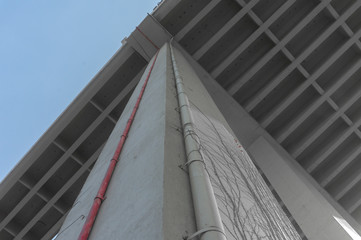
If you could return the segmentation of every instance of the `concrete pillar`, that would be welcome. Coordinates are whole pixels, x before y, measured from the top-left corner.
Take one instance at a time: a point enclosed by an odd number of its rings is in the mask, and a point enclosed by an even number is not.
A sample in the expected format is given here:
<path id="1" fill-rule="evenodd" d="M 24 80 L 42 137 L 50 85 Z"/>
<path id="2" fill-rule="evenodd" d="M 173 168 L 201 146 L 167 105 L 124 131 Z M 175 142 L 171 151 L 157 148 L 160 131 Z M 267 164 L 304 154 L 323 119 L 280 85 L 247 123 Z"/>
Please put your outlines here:
<path id="1" fill-rule="evenodd" d="M 186 232 L 192 233 L 196 231 L 189 182 L 187 173 L 177 166 L 185 162 L 185 155 L 182 134 L 180 130 L 180 121 L 179 114 L 176 110 L 178 106 L 168 49 L 164 46 L 160 51 L 140 105 L 106 194 L 106 198 L 100 209 L 93 229 L 90 235 L 90 239 L 123 239 L 142 240 L 181 239 Z M 129 117 L 150 67 L 149 65 L 129 101 L 119 121 L 116 125 L 76 201 L 68 215 L 58 235 L 57 240 L 77 239 L 97 191 L 104 176 L 107 167 Z"/>
<path id="2" fill-rule="evenodd" d="M 140 240 L 185 239 L 198 231 L 205 232 L 214 230 L 214 226 L 196 227 L 182 132 L 174 78 L 171 62 L 169 47 L 166 43 L 160 50 L 142 100 L 122 152 L 94 226 L 89 239 L 125 239 Z M 261 239 L 293 240 L 299 238 L 288 220 L 278 206 L 243 148 L 241 148 L 234 134 L 194 70 L 178 49 L 174 48 L 176 62 L 184 83 L 184 90 L 189 100 L 195 131 L 191 133 L 199 144 L 205 166 L 211 180 L 224 227 L 224 232 L 229 240 L 242 239 L 246 240 Z M 57 240 L 77 239 L 119 140 L 150 67 L 149 65 L 145 72 L 108 140 L 93 169 L 68 215 L 58 235 Z"/>
<path id="3" fill-rule="evenodd" d="M 220 85 L 185 51 L 178 44 L 178 48 L 192 66 L 225 118 L 235 134 L 242 144 L 244 148 L 248 150 L 254 160 L 259 166 L 277 192 L 288 209 L 308 239 L 313 240 L 327 240 L 352 239 L 346 229 L 342 227 L 336 218 L 345 219 L 353 229 L 360 234 L 360 225 L 327 193 L 313 180 L 297 162 L 285 152 L 282 148 Z"/>
<path id="4" fill-rule="evenodd" d="M 194 138 L 198 140 L 208 174 L 209 174 L 223 223 L 226 235 L 228 240 L 236 240 L 240 239 L 249 240 L 263 239 L 286 240 L 294 240 L 301 239 L 289 220 L 278 205 L 276 201 L 252 162 L 248 156 L 246 151 L 239 143 L 235 135 L 195 71 L 192 64 L 190 64 L 177 47 L 175 53 L 180 73 L 184 82 L 185 90 L 190 102 L 190 106 L 195 129 Z"/>

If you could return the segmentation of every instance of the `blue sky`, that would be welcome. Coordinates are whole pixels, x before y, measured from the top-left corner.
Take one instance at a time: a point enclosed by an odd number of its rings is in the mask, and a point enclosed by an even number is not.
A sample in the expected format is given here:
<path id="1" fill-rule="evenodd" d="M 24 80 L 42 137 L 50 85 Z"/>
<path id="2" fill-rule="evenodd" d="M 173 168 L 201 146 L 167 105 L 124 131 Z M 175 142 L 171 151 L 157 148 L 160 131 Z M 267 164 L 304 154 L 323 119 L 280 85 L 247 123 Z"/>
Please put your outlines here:
<path id="1" fill-rule="evenodd" d="M 146 15 L 151 12 L 160 0 L 135 0 L 131 1 L 117 0 L 64 0 L 60 1 L 38 0 L 29 1 L 11 0 L 0 0 L 0 135 L 0 182 L 24 155 L 91 79 L 109 59 L 121 45 L 121 40 L 130 34 Z"/>

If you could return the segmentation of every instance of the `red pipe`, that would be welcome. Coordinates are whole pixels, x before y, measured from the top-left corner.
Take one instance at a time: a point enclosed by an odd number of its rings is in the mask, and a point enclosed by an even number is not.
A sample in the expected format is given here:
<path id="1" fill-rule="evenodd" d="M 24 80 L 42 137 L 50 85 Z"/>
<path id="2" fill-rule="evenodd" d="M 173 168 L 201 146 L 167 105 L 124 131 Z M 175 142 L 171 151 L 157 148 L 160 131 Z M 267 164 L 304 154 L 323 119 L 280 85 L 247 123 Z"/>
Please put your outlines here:
<path id="1" fill-rule="evenodd" d="M 126 139 L 138 108 L 149 79 L 151 73 L 158 55 L 159 51 L 157 52 L 142 88 L 137 100 L 130 117 L 124 130 L 112 159 L 111 160 L 109 166 L 96 196 L 85 223 L 84 224 L 81 232 L 77 240 L 87 240 L 94 224 L 97 215 L 100 207 L 104 199 L 107 188 L 110 181 L 116 165 L 118 161 L 119 156 L 123 148 Z"/>

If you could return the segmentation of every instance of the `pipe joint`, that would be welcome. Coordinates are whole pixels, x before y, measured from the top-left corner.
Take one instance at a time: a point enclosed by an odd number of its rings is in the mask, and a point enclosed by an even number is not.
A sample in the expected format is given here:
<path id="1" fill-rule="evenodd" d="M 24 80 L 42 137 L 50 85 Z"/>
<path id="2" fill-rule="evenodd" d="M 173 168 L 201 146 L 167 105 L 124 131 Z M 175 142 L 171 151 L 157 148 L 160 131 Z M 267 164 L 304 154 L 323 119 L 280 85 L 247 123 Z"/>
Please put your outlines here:
<path id="1" fill-rule="evenodd" d="M 97 195 L 94 199 L 94 200 L 99 199 L 102 203 L 105 199 L 105 197 L 100 195 Z"/>

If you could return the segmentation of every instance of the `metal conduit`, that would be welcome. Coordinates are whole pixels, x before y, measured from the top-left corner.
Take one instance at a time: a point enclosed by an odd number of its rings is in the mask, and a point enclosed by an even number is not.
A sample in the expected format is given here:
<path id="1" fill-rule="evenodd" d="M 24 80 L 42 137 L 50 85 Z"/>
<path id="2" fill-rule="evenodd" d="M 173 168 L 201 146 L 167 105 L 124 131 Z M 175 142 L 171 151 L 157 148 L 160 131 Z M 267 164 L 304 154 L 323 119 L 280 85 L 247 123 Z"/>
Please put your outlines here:
<path id="1" fill-rule="evenodd" d="M 187 161 L 186 165 L 188 166 L 192 195 L 194 207 L 197 226 L 197 232 L 187 238 L 189 240 L 199 236 L 201 240 L 226 240 L 222 223 L 211 184 L 208 174 L 205 168 L 204 161 L 200 151 L 200 144 L 195 140 L 193 122 L 188 98 L 185 92 L 183 81 L 177 66 L 173 48 L 171 42 L 170 44 L 171 60 L 176 83 L 176 87 L 183 131 Z"/>

